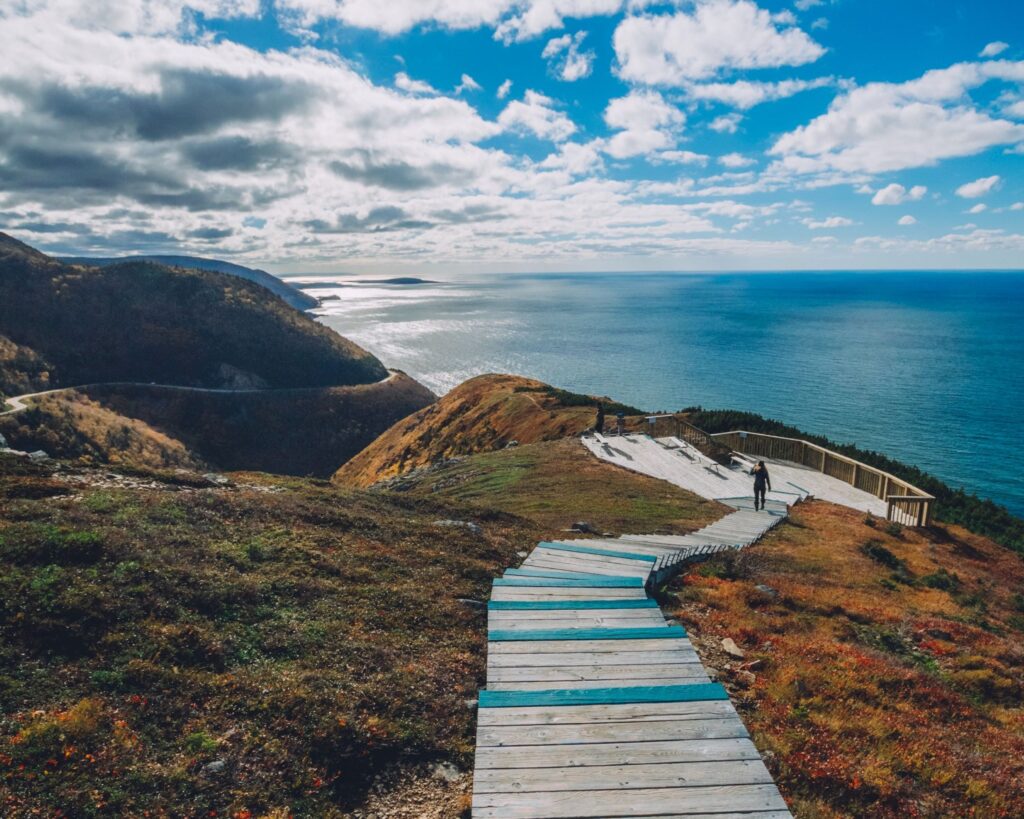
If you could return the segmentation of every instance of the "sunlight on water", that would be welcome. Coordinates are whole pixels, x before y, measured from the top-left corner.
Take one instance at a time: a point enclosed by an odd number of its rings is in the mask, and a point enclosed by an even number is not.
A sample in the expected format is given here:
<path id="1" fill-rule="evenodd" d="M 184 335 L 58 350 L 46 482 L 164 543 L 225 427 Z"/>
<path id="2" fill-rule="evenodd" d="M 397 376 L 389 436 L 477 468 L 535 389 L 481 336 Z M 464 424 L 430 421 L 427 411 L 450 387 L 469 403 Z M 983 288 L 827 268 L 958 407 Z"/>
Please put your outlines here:
<path id="1" fill-rule="evenodd" d="M 1024 440 L 1017 425 L 1024 412 L 1024 281 L 1020 274 L 800 274 L 510 276 L 488 281 L 410 286 L 370 284 L 307 291 L 317 296 L 338 295 L 318 310 L 319 319 L 440 393 L 479 372 L 511 372 L 532 376 L 571 390 L 606 395 L 652 410 L 671 410 L 695 404 L 751 410 L 839 440 L 886 452 L 1024 513 L 1024 477 L 1006 461 L 1007 446 L 1015 454 Z"/>

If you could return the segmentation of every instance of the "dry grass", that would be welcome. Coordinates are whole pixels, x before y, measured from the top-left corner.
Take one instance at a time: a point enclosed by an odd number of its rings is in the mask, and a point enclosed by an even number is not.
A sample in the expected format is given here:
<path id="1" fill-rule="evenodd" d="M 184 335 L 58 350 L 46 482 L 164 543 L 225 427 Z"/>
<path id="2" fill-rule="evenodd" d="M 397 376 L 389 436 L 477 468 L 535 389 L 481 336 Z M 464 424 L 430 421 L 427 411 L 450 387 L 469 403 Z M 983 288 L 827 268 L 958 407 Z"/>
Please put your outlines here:
<path id="1" fill-rule="evenodd" d="M 890 535 L 879 522 L 868 526 L 863 514 L 816 501 L 796 508 L 793 517 L 743 558 L 711 562 L 674 585 L 680 600 L 673 613 L 690 626 L 711 661 L 719 664 L 744 708 L 745 719 L 798 816 L 1024 816 L 1024 651 L 1019 647 L 1024 630 L 1024 565 L 1016 554 L 956 527 Z M 732 636 L 745 650 L 756 679 L 752 686 L 740 662 L 726 668 L 714 648 L 724 636 Z"/>

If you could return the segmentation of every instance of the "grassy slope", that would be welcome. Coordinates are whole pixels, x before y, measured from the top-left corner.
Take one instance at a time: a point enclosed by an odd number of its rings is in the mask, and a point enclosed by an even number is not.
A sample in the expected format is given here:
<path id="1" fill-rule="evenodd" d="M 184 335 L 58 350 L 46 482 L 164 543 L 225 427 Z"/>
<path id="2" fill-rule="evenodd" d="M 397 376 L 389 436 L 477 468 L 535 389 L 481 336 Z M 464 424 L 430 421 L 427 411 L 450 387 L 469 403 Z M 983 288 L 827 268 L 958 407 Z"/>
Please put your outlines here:
<path id="1" fill-rule="evenodd" d="M 1010 551 L 958 527 L 892 535 L 880 524 L 866 525 L 864 515 L 819 501 L 797 507 L 791 520 L 738 559 L 720 559 L 671 584 L 679 600 L 668 610 L 688 625 L 706 662 L 721 669 L 743 707 L 744 718 L 798 817 L 892 816 L 1024 816 L 1024 650 L 1024 562 Z M 754 681 L 720 652 L 720 640 L 729 635 L 748 652 L 744 662 L 754 662 Z"/>
<path id="2" fill-rule="evenodd" d="M 89 464 L 109 463 L 158 468 L 180 467 L 193 468 L 201 466 L 201 459 L 178 440 L 161 432 L 142 421 L 120 415 L 78 392 L 40 397 L 28 410 L 0 418 L 0 432 L 12 448 L 27 451 L 43 450 L 52 456 L 76 460 Z"/>
<path id="3" fill-rule="evenodd" d="M 340 469 L 335 476 L 336 483 L 364 487 L 441 459 L 501 448 L 513 440 L 523 443 L 554 439 L 579 433 L 594 423 L 594 408 L 583 405 L 563 403 L 549 387 L 541 382 L 517 376 L 503 375 L 484 375 L 468 380 L 444 396 L 436 403 L 400 421 Z"/>
<path id="4" fill-rule="evenodd" d="M 222 387 L 237 372 L 250 381 L 276 387 L 319 386 L 368 383 L 386 377 L 386 369 L 372 355 L 288 305 L 259 285 L 222 273 L 172 268 L 142 261 L 99 269 L 64 265 L 0 233 L 0 333 L 51 362 L 51 385 L 74 385 L 102 381 L 139 381 Z M 0 383 L 0 389 L 11 393 L 17 385 Z"/>
<path id="5" fill-rule="evenodd" d="M 483 508 L 493 508 L 530 518 L 556 530 L 585 520 L 598 530 L 618 532 L 688 532 L 706 525 L 729 511 L 718 504 L 676 489 L 668 483 L 618 469 L 589 456 L 577 439 L 563 439 L 477 455 L 416 473 L 400 481 L 401 490 L 419 496 L 471 504 Z"/>
<path id="6" fill-rule="evenodd" d="M 527 512 L 534 520 L 459 502 L 440 492 L 434 497 L 343 489 L 321 482 L 239 473 L 235 489 L 194 488 L 186 475 L 143 475 L 139 487 L 78 486 L 98 476 L 66 467 L 56 473 L 0 456 L 0 813 L 19 816 L 32 804 L 47 814 L 59 806 L 72 815 L 228 815 L 249 810 L 256 817 L 287 807 L 294 816 L 330 816 L 363 799 L 369 778 L 404 761 L 444 758 L 468 767 L 474 736 L 474 714 L 464 703 L 484 680 L 485 618 L 456 598 L 487 599 L 491 578 L 518 559 L 514 556 L 584 514 L 602 525 L 637 531 L 657 519 L 664 528 L 692 529 L 715 512 L 713 506 L 644 478 L 594 461 L 565 487 L 588 495 L 563 510 L 530 507 L 526 490 L 558 482 L 550 467 L 565 462 L 564 444 L 552 444 L 555 455 L 530 454 L 531 447 L 481 457 L 481 471 L 495 470 L 496 505 Z M 476 521 L 484 534 L 433 524 L 442 518 Z M 525 458 L 537 475 L 507 477 Z M 202 767 L 221 759 L 222 773 L 204 772 Z M 156 479 L 161 488 L 140 488 Z"/>

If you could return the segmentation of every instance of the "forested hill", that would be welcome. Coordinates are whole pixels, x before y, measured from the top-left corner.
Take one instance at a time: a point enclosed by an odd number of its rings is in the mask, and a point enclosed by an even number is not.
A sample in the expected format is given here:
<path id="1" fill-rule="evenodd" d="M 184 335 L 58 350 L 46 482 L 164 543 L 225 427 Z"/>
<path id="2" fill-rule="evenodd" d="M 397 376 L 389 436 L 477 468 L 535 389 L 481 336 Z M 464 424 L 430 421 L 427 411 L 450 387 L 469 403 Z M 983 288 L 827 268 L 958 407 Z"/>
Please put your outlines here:
<path id="1" fill-rule="evenodd" d="M 9 394 L 29 389 L 107 381 L 141 381 L 209 387 L 306 387 L 371 383 L 387 377 L 386 368 L 371 354 L 290 306 L 258 284 L 219 272 L 167 267 L 153 262 L 130 262 L 100 268 L 65 264 L 0 232 L 0 351 L 9 350 L 10 356 L 0 356 L 0 391 Z M 33 372 L 27 376 L 18 362 L 29 363 Z"/>
<path id="2" fill-rule="evenodd" d="M 263 270 L 251 268 L 220 260 L 189 256 L 165 255 L 145 255 L 115 258 L 66 257 L 60 258 L 64 263 L 83 266 L 105 267 L 116 264 L 147 261 L 174 267 L 220 272 L 249 280 L 261 285 L 282 298 L 291 306 L 303 310 L 318 306 L 318 300 Z"/>

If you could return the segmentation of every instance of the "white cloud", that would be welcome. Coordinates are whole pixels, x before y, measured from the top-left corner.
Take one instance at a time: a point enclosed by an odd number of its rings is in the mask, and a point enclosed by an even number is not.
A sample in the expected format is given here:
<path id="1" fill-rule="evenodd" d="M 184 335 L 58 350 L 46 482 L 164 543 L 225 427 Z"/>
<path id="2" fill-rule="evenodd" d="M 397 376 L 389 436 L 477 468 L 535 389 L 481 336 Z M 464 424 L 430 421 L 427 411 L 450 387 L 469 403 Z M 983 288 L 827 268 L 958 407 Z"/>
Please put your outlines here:
<path id="1" fill-rule="evenodd" d="M 997 56 L 1010 47 L 1008 43 L 998 41 L 988 43 L 979 54 L 980 57 L 985 58 L 989 58 Z"/>
<path id="2" fill-rule="evenodd" d="M 654 85 L 680 86 L 692 81 L 711 78 L 725 70 L 766 68 L 815 62 L 825 50 L 798 28 L 779 26 L 770 13 L 749 0 L 699 0 L 691 13 L 681 12 L 664 15 L 629 16 L 619 24 L 614 35 L 614 45 L 619 64 L 619 73 L 625 80 Z"/>
<path id="3" fill-rule="evenodd" d="M 747 109 L 767 101 L 782 99 L 804 91 L 834 85 L 837 81 L 830 76 L 813 80 L 785 80 L 777 82 L 760 82 L 741 80 L 728 82 L 693 84 L 685 86 L 687 95 L 692 99 L 720 102 L 742 109 Z"/>
<path id="4" fill-rule="evenodd" d="M 512 87 L 513 83 L 511 79 L 507 79 L 501 83 L 496 92 L 496 97 L 499 99 L 503 99 L 507 97 Z"/>
<path id="5" fill-rule="evenodd" d="M 466 91 L 477 91 L 481 90 L 481 86 L 470 75 L 463 73 L 461 76 L 460 82 L 455 88 L 453 92 L 455 95 L 459 95 Z"/>
<path id="6" fill-rule="evenodd" d="M 533 90 L 527 90 L 522 101 L 514 101 L 509 103 L 499 116 L 498 123 L 503 129 L 530 132 L 540 138 L 558 142 L 568 139 L 576 130 L 575 124 L 562 112 L 556 109 L 554 100 Z"/>
<path id="7" fill-rule="evenodd" d="M 983 212 L 987 210 L 987 205 L 983 203 L 978 203 L 966 211 L 969 214 L 978 214 Z"/>
<path id="8" fill-rule="evenodd" d="M 735 152 L 718 157 L 718 162 L 723 165 L 730 168 L 736 168 L 745 167 L 756 164 L 756 160 Z"/>
<path id="9" fill-rule="evenodd" d="M 552 71 L 561 80 L 571 82 L 584 78 L 590 75 L 596 55 L 593 51 L 580 51 L 582 44 L 587 35 L 586 31 L 580 31 L 573 35 L 568 34 L 551 40 L 547 43 L 542 53 L 543 58 L 549 60 Z"/>
<path id="10" fill-rule="evenodd" d="M 991 80 L 1024 81 L 1024 62 L 997 61 L 984 63 L 966 63 L 928 72 L 917 80 L 899 84 L 873 83 L 842 94 L 833 101 L 827 113 L 779 138 L 769 152 L 780 156 L 782 170 L 798 173 L 817 173 L 829 170 L 876 173 L 932 165 L 943 159 L 972 155 L 996 145 L 1020 142 L 1024 137 L 1024 126 L 993 117 L 969 103 L 966 92 Z"/>
<path id="11" fill-rule="evenodd" d="M 819 17 L 811 22 L 810 28 L 813 30 L 824 30 L 828 28 L 829 24 L 829 20 L 824 17 Z"/>
<path id="12" fill-rule="evenodd" d="M 660 152 L 652 156 L 651 160 L 657 163 L 699 164 L 704 165 L 710 157 L 707 155 L 685 150 L 670 150 Z"/>
<path id="13" fill-rule="evenodd" d="M 901 217 L 898 221 L 898 225 L 903 226 L 910 226 L 916 224 L 917 222 L 916 218 L 909 214 Z"/>
<path id="14" fill-rule="evenodd" d="M 794 6 L 801 11 L 806 11 L 810 9 L 824 4 L 825 0 L 796 0 Z"/>
<path id="15" fill-rule="evenodd" d="M 874 195 L 871 201 L 873 205 L 898 205 L 908 201 L 915 201 L 920 200 L 926 193 L 928 189 L 924 186 L 915 186 L 908 190 L 903 186 L 896 183 L 892 183 L 877 191 Z"/>
<path id="16" fill-rule="evenodd" d="M 855 223 L 847 217 L 832 216 L 822 220 L 816 220 L 809 218 L 801 220 L 808 228 L 813 230 L 824 229 L 830 229 L 850 226 Z"/>
<path id="17" fill-rule="evenodd" d="M 1009 209 L 1012 211 L 1020 211 L 1024 210 L 1024 202 L 1016 202 L 1011 205 Z"/>
<path id="18" fill-rule="evenodd" d="M 722 115 L 714 119 L 708 126 L 712 130 L 719 133 L 736 133 L 742 119 L 741 115 L 733 113 L 733 114 Z"/>
<path id="19" fill-rule="evenodd" d="M 423 81 L 412 79 L 406 72 L 400 72 L 395 75 L 394 82 L 395 87 L 410 94 L 427 95 L 439 95 L 440 93 L 428 83 Z"/>
<path id="20" fill-rule="evenodd" d="M 659 93 L 651 91 L 634 91 L 626 96 L 611 100 L 604 113 L 604 119 L 609 128 L 620 131 L 609 140 L 605 149 L 608 154 L 616 158 L 625 158 L 649 154 L 673 146 L 676 140 L 676 132 L 685 124 L 685 116 L 678 108 L 666 102 Z"/>
<path id="21" fill-rule="evenodd" d="M 1001 180 L 1000 175 L 987 176 L 962 185 L 956 189 L 956 195 L 965 198 L 979 198 L 985 196 L 997 187 Z"/>

